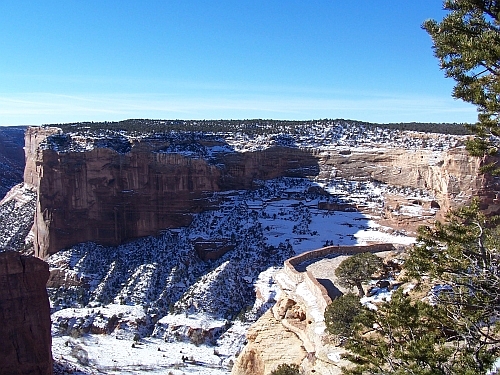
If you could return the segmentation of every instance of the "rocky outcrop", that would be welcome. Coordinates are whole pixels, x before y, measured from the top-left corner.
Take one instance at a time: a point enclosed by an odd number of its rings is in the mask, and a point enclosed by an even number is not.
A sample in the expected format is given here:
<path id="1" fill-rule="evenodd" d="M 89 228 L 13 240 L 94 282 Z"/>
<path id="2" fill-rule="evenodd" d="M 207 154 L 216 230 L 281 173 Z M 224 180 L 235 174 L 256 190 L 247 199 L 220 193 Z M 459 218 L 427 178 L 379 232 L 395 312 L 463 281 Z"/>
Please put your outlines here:
<path id="1" fill-rule="evenodd" d="M 107 245 L 118 245 L 129 239 L 156 234 L 163 229 L 188 225 L 192 214 L 209 208 L 212 203 L 206 198 L 209 193 L 223 190 L 252 188 L 256 181 L 285 176 L 300 176 L 304 177 L 318 173 L 317 160 L 306 151 L 282 147 L 241 154 L 223 154 L 210 161 L 181 154 L 162 152 L 169 144 L 156 141 L 134 143 L 125 154 L 110 147 L 98 147 L 82 152 L 59 152 L 52 149 L 38 147 L 47 136 L 58 133 L 55 129 L 28 128 L 26 139 L 27 160 L 24 180 L 37 188 L 38 196 L 34 226 L 36 255 L 43 258 L 61 249 L 81 242 L 92 241 Z"/>
<path id="2" fill-rule="evenodd" d="M 348 255 L 364 252 L 369 252 L 383 256 L 394 250 L 391 244 L 376 244 L 365 246 L 332 246 L 303 253 L 284 262 L 284 268 L 275 275 L 275 280 L 280 288 L 275 305 L 252 325 L 247 334 L 248 343 L 238 357 L 232 371 L 232 375 L 248 375 L 252 374 L 267 375 L 281 363 L 299 364 L 303 374 L 341 375 L 341 367 L 350 365 L 342 356 L 346 349 L 336 345 L 325 331 L 324 312 L 330 301 L 343 293 L 335 287 L 331 279 L 337 283 L 333 270 Z M 279 333 L 279 339 L 267 340 L 265 336 L 269 330 Z M 312 266 L 316 262 L 320 262 L 329 255 L 331 263 Z M 303 268 L 304 263 L 313 270 Z M 322 277 L 330 278 L 329 283 Z M 334 290 L 328 287 L 330 283 Z"/>
<path id="3" fill-rule="evenodd" d="M 48 375 L 52 373 L 51 336 L 50 308 L 45 284 L 49 276 L 48 265 L 40 259 L 24 256 L 16 252 L 2 252 L 0 256 L 0 316 L 2 323 L 0 330 L 0 374 L 14 375 L 19 374 Z"/>
<path id="4" fill-rule="evenodd" d="M 250 189 L 259 185 L 260 181 L 284 176 L 313 178 L 319 182 L 327 182 L 334 178 L 374 180 L 393 186 L 421 189 L 434 193 L 442 212 L 465 202 L 475 195 L 483 195 L 488 198 L 491 211 L 496 210 L 498 181 L 481 178 L 479 172 L 482 161 L 469 156 L 464 148 L 454 148 L 442 151 L 427 149 L 410 150 L 382 145 L 365 147 L 299 147 L 295 144 L 288 147 L 272 145 L 246 152 L 235 152 L 221 137 L 216 140 L 195 139 L 176 145 L 172 139 L 129 137 L 120 136 L 96 138 L 90 148 L 86 139 L 75 140 L 57 128 L 28 128 L 26 135 L 26 155 L 25 182 L 35 187 L 38 193 L 34 230 L 36 255 L 43 258 L 64 248 L 81 242 L 92 241 L 107 245 L 116 245 L 133 238 L 157 234 L 163 229 L 188 225 L 191 220 L 191 214 L 205 210 L 218 203 L 207 198 L 213 192 L 235 189 Z M 210 154 L 191 152 L 209 149 L 220 149 Z M 80 146 L 72 148 L 76 141 L 83 142 Z"/>
<path id="5" fill-rule="evenodd" d="M 341 177 L 349 179 L 356 178 L 376 180 L 389 185 L 401 187 L 410 187 L 430 191 L 435 194 L 440 205 L 444 212 L 450 208 L 467 202 L 472 195 L 477 195 L 486 188 L 484 178 L 480 174 L 480 168 L 483 163 L 482 159 L 470 156 L 464 148 L 456 148 L 443 151 L 435 151 L 426 149 L 416 150 L 409 150 L 397 148 L 364 149 L 358 148 L 347 153 L 330 150 L 319 153 L 321 171 L 319 177 L 327 180 L 333 177 Z M 500 191 L 498 182 L 489 181 L 488 191 Z"/>
<path id="6" fill-rule="evenodd" d="M 247 333 L 248 343 L 240 354 L 232 370 L 232 374 L 245 375 L 268 375 L 281 364 L 299 364 L 307 355 L 299 338 L 293 333 L 285 328 L 280 321 L 275 318 L 270 309 L 258 320 L 258 324 L 253 325 Z"/>

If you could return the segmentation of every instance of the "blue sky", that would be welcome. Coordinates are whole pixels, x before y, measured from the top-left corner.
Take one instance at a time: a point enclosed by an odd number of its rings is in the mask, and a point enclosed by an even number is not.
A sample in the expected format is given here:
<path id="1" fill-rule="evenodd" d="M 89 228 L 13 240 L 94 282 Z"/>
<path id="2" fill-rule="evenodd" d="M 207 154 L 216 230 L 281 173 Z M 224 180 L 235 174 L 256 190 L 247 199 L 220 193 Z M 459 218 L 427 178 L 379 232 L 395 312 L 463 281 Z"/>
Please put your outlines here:
<path id="1" fill-rule="evenodd" d="M 233 119 L 256 118 L 291 119 L 345 118 L 374 122 L 475 122 L 477 113 L 473 106 L 450 98 L 454 81 L 445 77 L 432 53 L 430 37 L 419 27 L 426 18 L 443 18 L 442 3 L 438 0 L 403 1 L 399 0 L 372 1 L 318 0 L 214 0 L 210 1 L 194 0 L 89 0 L 41 1 L 1 0 L 0 5 L 0 125 L 38 124 L 83 121 L 110 121 L 133 118 L 191 119 Z"/>

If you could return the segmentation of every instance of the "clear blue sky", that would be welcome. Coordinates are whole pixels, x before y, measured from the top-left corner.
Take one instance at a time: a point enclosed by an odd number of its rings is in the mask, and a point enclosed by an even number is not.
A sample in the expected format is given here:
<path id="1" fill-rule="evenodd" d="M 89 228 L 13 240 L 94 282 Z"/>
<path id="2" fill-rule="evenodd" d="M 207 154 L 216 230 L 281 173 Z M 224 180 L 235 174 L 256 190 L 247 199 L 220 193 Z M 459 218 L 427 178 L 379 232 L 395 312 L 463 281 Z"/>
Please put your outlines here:
<path id="1" fill-rule="evenodd" d="M 444 14 L 440 0 L 403 1 L 399 0 L 266 0 L 85 0 L 43 1 L 1 0 L 0 5 L 0 125 L 35 124 L 81 121 L 110 121 L 132 118 L 195 119 L 229 119 L 258 118 L 291 119 L 345 118 L 374 122 L 475 122 L 477 113 L 474 106 L 450 98 L 454 81 L 445 78 L 432 52 L 430 37 L 419 27 L 426 18 L 441 19 Z"/>

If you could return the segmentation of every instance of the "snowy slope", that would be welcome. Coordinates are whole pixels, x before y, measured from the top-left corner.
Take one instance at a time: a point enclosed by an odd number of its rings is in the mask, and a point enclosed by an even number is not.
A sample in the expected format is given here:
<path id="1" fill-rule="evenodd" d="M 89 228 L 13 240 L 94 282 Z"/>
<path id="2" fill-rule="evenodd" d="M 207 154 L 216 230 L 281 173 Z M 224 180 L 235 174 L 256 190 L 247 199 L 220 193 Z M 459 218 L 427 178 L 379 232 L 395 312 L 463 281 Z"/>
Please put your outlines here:
<path id="1" fill-rule="evenodd" d="M 317 208 L 321 202 L 336 202 L 346 204 L 348 195 L 356 190 L 356 196 L 347 202 L 354 204 L 370 196 L 371 204 L 382 206 L 381 195 L 387 187 L 368 183 L 348 183 L 342 180 L 332 181 L 322 190 L 319 185 L 306 179 L 292 178 L 282 178 L 263 182 L 258 190 L 215 193 L 213 199 L 221 202 L 218 209 L 197 214 L 190 226 L 166 231 L 161 236 L 144 238 L 116 247 L 106 247 L 91 243 L 81 244 L 53 255 L 48 260 L 52 270 L 59 270 L 73 280 L 79 280 L 81 284 L 68 287 L 48 288 L 54 312 L 53 317 L 54 330 L 63 338 L 75 331 L 83 334 L 86 340 L 104 345 L 107 339 L 98 339 L 91 332 L 99 331 L 94 325 L 96 311 L 116 306 L 129 307 L 140 306 L 140 312 L 122 314 L 114 324 L 127 330 L 103 329 L 109 333 L 130 340 L 135 335 L 149 342 L 168 343 L 167 347 L 181 343 L 187 348 L 191 345 L 208 345 L 217 353 L 220 363 L 227 368 L 244 343 L 244 331 L 273 303 L 276 290 L 272 276 L 281 266 L 284 260 L 296 254 L 321 247 L 328 243 L 347 245 L 359 245 L 374 242 L 389 242 L 403 245 L 412 243 L 414 239 L 378 225 L 369 217 L 357 211 L 328 211 Z M 201 241 L 225 242 L 233 244 L 232 249 L 216 260 L 202 260 L 195 249 L 195 244 Z M 86 349 L 96 369 L 105 363 L 99 357 L 93 357 L 93 349 Z M 200 369 L 200 373 L 219 373 L 210 367 Z M 130 324 L 129 314 L 142 324 Z M 109 319 L 100 317 L 102 326 L 107 326 Z M 203 362 L 210 363 L 211 359 L 203 357 Z M 335 194 L 324 194 L 330 190 Z"/>
<path id="2" fill-rule="evenodd" d="M 36 191 L 24 184 L 19 184 L 10 190 L 4 198 L 0 202 L 0 251 L 11 250 L 19 251 L 30 250 L 32 243 L 32 236 L 30 234 L 33 224 L 36 201 Z"/>

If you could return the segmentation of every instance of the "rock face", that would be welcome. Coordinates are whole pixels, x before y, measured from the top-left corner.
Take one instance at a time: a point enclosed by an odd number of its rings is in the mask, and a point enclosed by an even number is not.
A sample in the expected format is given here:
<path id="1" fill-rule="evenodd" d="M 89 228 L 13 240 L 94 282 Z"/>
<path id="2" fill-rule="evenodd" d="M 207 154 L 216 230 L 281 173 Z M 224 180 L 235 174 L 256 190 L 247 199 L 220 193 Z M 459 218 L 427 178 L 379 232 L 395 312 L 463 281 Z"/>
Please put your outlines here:
<path id="1" fill-rule="evenodd" d="M 24 134 L 26 127 L 17 126 L 19 127 L 0 127 L 0 199 L 2 199 L 11 187 L 22 182 L 25 161 L 25 157 L 23 148 L 24 144 Z"/>
<path id="2" fill-rule="evenodd" d="M 24 256 L 16 252 L 2 252 L 0 256 L 0 315 L 2 323 L 0 330 L 0 374 L 14 375 L 19 374 L 47 375 L 52 374 L 51 333 L 50 311 L 48 298 L 45 286 L 49 276 L 48 265 L 40 259 Z"/>
<path id="3" fill-rule="evenodd" d="M 485 186 L 485 179 L 478 173 L 483 161 L 479 158 L 471 157 L 464 148 L 456 148 L 438 152 L 424 149 L 420 150 L 408 150 L 400 148 L 382 149 L 358 149 L 347 154 L 333 151 L 324 151 L 319 154 L 321 171 L 320 178 L 328 179 L 333 177 L 356 178 L 370 178 L 393 186 L 406 187 L 428 190 L 435 194 L 443 211 L 468 201 L 472 195 L 477 195 Z M 499 190 L 497 185 L 491 184 L 488 190 Z"/>
<path id="4" fill-rule="evenodd" d="M 232 370 L 232 374 L 245 375 L 268 375 L 281 364 L 300 364 L 303 359 L 307 356 L 307 352 L 303 349 L 301 340 L 293 333 L 285 328 L 280 321 L 275 318 L 270 309 L 258 320 L 258 324 L 253 325 L 247 333 L 248 342 L 243 351 L 239 356 Z"/>
<path id="5" fill-rule="evenodd" d="M 191 220 L 191 214 L 209 208 L 211 203 L 206 199 L 207 193 L 230 189 L 247 189 L 252 187 L 255 181 L 285 176 L 298 176 L 305 177 L 310 173 L 318 173 L 317 161 L 309 152 L 290 148 L 275 148 L 246 154 L 225 154 L 210 162 L 201 158 L 194 158 L 175 153 L 164 153 L 159 151 L 169 144 L 154 142 L 138 142 L 132 145 L 129 152 L 121 153 L 107 147 L 99 147 L 83 152 L 58 152 L 51 149 L 41 149 L 38 144 L 57 130 L 31 128 L 27 130 L 26 141 L 27 161 L 24 180 L 37 188 L 38 196 L 34 227 L 36 256 L 43 258 L 68 246 L 87 241 L 93 241 L 108 245 L 118 245 L 129 239 L 156 234 L 162 229 L 187 225 Z"/>
<path id="6" fill-rule="evenodd" d="M 331 300 L 346 292 L 335 287 L 337 280 L 334 274 L 335 268 L 349 255 L 365 252 L 369 252 L 384 257 L 395 249 L 390 243 L 365 246 L 332 246 L 303 253 L 285 261 L 284 266 L 274 277 L 279 287 L 275 305 L 252 325 L 247 333 L 248 343 L 238 357 L 232 370 L 231 375 L 268 375 L 280 364 L 284 363 L 301 365 L 301 374 L 341 375 L 341 367 L 348 366 L 349 362 L 342 358 L 341 354 L 345 353 L 345 349 L 334 344 L 331 336 L 325 332 L 324 312 Z M 328 262 L 322 263 L 328 255 Z M 331 283 L 324 283 L 327 279 Z"/>
<path id="7" fill-rule="evenodd" d="M 74 149 L 66 145 L 75 143 L 70 134 L 63 134 L 59 128 L 28 128 L 26 135 L 26 164 L 24 181 L 39 191 L 34 221 L 34 243 L 36 255 L 43 258 L 64 248 L 81 242 L 92 241 L 106 245 L 118 245 L 129 239 L 157 234 L 163 229 L 187 225 L 191 222 L 192 214 L 208 209 L 218 202 L 211 202 L 209 198 L 212 192 L 236 189 L 250 189 L 258 185 L 259 181 L 281 177 L 307 177 L 319 182 L 327 182 L 334 178 L 374 180 L 393 186 L 423 189 L 435 194 L 442 211 L 467 201 L 474 195 L 481 195 L 488 182 L 488 204 L 492 211 L 496 210 L 496 195 L 499 190 L 497 181 L 485 181 L 479 174 L 481 159 L 470 157 L 463 147 L 439 151 L 428 148 L 411 150 L 383 145 L 366 147 L 306 146 L 271 146 L 245 152 L 234 152 L 223 139 L 183 141 L 183 151 L 177 151 L 171 139 L 126 137 L 94 139 L 94 146 Z M 208 146 L 226 150 L 209 155 L 192 153 L 185 150 L 206 150 Z M 39 147 L 50 137 L 52 145 Z"/>

